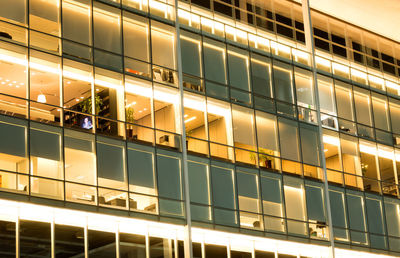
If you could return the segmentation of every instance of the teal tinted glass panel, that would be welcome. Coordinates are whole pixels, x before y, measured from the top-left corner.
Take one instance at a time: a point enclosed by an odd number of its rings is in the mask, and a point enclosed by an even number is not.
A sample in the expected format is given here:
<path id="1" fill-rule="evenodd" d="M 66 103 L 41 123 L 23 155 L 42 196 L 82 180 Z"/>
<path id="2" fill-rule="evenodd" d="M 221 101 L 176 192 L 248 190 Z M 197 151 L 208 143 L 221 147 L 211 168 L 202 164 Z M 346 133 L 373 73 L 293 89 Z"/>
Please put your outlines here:
<path id="1" fill-rule="evenodd" d="M 181 190 L 180 161 L 177 157 L 173 157 L 164 155 L 157 155 L 157 166 L 158 180 L 159 194 L 160 196 L 175 199 L 181 199 L 182 197 Z"/>
<path id="2" fill-rule="evenodd" d="M 209 190 L 208 173 L 208 169 L 207 164 L 200 163 L 196 162 L 188 161 L 189 183 L 190 196 L 191 202 L 199 203 L 204 204 L 209 204 L 210 202 Z"/>
<path id="3" fill-rule="evenodd" d="M 0 152 L 8 154 L 22 157 L 26 157 L 26 127 L 21 125 L 14 124 L 2 122 L 0 122 Z"/>
<path id="4" fill-rule="evenodd" d="M 129 184 L 150 188 L 154 188 L 154 178 L 153 157 L 153 153 L 137 150 L 132 149 L 128 149 L 128 162 L 129 180 Z"/>
<path id="5" fill-rule="evenodd" d="M 61 151 L 60 148 L 61 139 L 59 134 L 40 130 L 36 130 L 31 128 L 30 133 L 30 155 L 33 156 L 49 159 L 58 161 L 61 159 L 60 154 Z"/>
<path id="6" fill-rule="evenodd" d="M 212 177 L 213 200 L 215 206 L 231 209 L 236 209 L 235 199 L 235 195 L 233 179 L 232 170 L 214 166 L 211 167 Z"/>
<path id="7" fill-rule="evenodd" d="M 324 202 L 322 188 L 314 186 L 306 185 L 305 189 L 306 191 L 307 208 L 308 214 L 308 218 L 309 220 L 313 220 L 319 222 L 326 222 Z"/>

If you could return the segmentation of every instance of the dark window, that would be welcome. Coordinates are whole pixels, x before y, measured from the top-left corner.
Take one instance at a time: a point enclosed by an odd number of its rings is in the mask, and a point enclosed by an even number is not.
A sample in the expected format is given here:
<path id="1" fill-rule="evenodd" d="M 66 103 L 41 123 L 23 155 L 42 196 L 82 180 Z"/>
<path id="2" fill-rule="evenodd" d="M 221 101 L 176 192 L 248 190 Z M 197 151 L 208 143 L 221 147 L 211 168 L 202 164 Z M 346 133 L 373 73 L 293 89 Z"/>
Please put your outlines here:
<path id="1" fill-rule="evenodd" d="M 329 36 L 327 32 L 324 31 L 317 28 L 313 28 L 314 34 L 315 47 L 328 51 L 330 51 L 329 48 L 329 43 L 323 39 L 329 40 Z"/>
<path id="2" fill-rule="evenodd" d="M 293 38 L 293 29 L 288 27 L 292 27 L 292 21 L 290 18 L 283 16 L 279 14 L 275 14 L 276 19 L 277 23 L 277 33 L 290 38 Z M 284 25 L 287 25 L 288 26 L 284 26 Z M 283 25 L 281 24 L 285 24 Z"/>
<path id="3" fill-rule="evenodd" d="M 229 6 L 219 2 L 215 2 L 214 0 L 214 11 L 232 17 L 232 8 Z M 229 4 L 231 4 L 230 0 L 219 0 L 222 2 Z"/>
<path id="4" fill-rule="evenodd" d="M 341 56 L 346 58 L 347 57 L 346 48 L 346 42 L 344 37 L 339 36 L 332 34 L 331 33 L 332 42 L 337 44 L 332 44 L 332 49 L 334 54 Z"/>
<path id="5" fill-rule="evenodd" d="M 381 53 L 382 60 L 386 61 L 387 62 L 382 62 L 383 70 L 386 72 L 393 74 L 395 74 L 395 67 L 392 65 L 390 64 L 394 64 L 394 58 L 391 56 L 387 55 L 383 53 Z"/>
<path id="6" fill-rule="evenodd" d="M 194 4 L 204 7 L 208 9 L 210 9 L 210 0 L 191 0 L 191 3 Z"/>
<path id="7" fill-rule="evenodd" d="M 352 49 L 356 51 L 353 51 L 353 55 L 354 61 L 361 63 L 364 63 L 364 55 L 360 54 L 363 52 L 362 49 L 362 45 L 358 43 L 354 42 L 352 42 Z"/>

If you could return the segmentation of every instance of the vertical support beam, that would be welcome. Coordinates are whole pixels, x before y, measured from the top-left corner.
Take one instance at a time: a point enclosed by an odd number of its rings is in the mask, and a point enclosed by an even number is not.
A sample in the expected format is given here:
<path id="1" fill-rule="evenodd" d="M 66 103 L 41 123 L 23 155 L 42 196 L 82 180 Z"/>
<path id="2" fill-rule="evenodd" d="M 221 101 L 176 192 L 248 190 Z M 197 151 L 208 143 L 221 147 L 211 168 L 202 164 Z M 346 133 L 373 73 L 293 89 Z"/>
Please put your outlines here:
<path id="1" fill-rule="evenodd" d="M 54 218 L 53 216 L 51 223 L 51 257 L 54 258 L 55 258 L 55 225 Z"/>
<path id="2" fill-rule="evenodd" d="M 85 258 L 88 258 L 89 256 L 88 238 L 88 224 L 86 220 L 84 231 L 84 248 Z M 87 220 L 87 218 L 85 219 Z"/>
<path id="3" fill-rule="evenodd" d="M 178 12 L 178 0 L 175 0 L 175 14 L 176 48 L 176 52 L 178 76 L 178 84 L 180 96 L 181 129 L 182 141 L 181 140 L 182 148 L 182 153 L 183 175 L 183 183 L 185 206 L 185 211 L 186 223 L 185 227 L 184 250 L 184 258 L 192 258 L 193 256 L 192 248 L 191 225 L 190 197 L 189 190 L 188 168 L 187 159 L 186 134 L 184 119 L 184 102 L 183 79 L 181 54 L 180 33 L 180 28 Z"/>
<path id="4" fill-rule="evenodd" d="M 19 216 L 17 216 L 16 221 L 15 229 L 16 229 L 16 258 L 20 258 L 20 221 Z"/>
<path id="5" fill-rule="evenodd" d="M 116 230 L 115 234 L 116 248 L 116 257 L 119 258 L 120 258 L 120 237 L 119 230 L 119 226 L 118 224 Z"/>
<path id="6" fill-rule="evenodd" d="M 313 30 L 310 9 L 309 4 L 309 0 L 302 0 L 303 18 L 305 34 L 306 46 L 308 51 L 311 55 L 311 64 L 313 75 L 313 83 L 315 95 L 318 127 L 320 144 L 319 149 L 319 155 L 321 155 L 321 164 L 323 169 L 324 175 L 324 187 L 326 208 L 328 221 L 329 230 L 330 250 L 330 257 L 333 258 L 335 257 L 335 250 L 333 230 L 331 210 L 330 204 L 328 178 L 327 177 L 326 160 L 322 150 L 324 150 L 323 135 L 323 131 L 321 119 L 320 105 L 319 96 L 317 76 L 316 60 L 315 55 L 315 48 L 313 38 Z"/>

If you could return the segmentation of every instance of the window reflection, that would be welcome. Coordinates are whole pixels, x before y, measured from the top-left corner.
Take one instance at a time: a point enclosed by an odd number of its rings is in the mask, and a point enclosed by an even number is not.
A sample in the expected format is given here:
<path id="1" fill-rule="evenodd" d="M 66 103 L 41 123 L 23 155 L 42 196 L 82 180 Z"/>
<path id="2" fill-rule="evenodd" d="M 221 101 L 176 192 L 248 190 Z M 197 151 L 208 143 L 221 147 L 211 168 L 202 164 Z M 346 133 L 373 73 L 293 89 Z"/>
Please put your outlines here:
<path id="1" fill-rule="evenodd" d="M 57 36 L 60 36 L 60 0 L 33 0 L 29 2 L 29 9 L 30 13 L 29 20 L 30 28 L 50 34 Z M 42 3 L 45 2 L 45 4 Z"/>
<path id="2" fill-rule="evenodd" d="M 94 45 L 95 47 L 119 54 L 121 53 L 121 39 L 120 34 L 121 30 L 120 27 L 121 23 L 120 10 L 111 7 L 106 5 L 95 2 L 94 5 L 93 15 L 94 29 Z"/>
<path id="3" fill-rule="evenodd" d="M 29 162 L 27 156 L 27 123 L 24 121 L 18 119 L 0 116 L 0 140 L 2 144 L 0 146 L 0 169 L 8 171 L 18 172 L 23 173 L 28 173 Z M 22 185 L 17 188 L 22 190 L 27 187 Z M 6 181 L 2 181 L 7 185 Z M 10 187 L 12 184 L 10 181 Z"/>
<path id="4" fill-rule="evenodd" d="M 288 231 L 289 233 L 301 235 L 306 235 L 308 231 L 304 222 L 301 222 L 306 220 L 306 210 L 305 197 L 304 186 L 302 180 L 295 178 L 288 177 L 284 177 L 284 187 L 285 199 L 286 215 L 288 219 L 287 223 Z"/>
<path id="5" fill-rule="evenodd" d="M 64 130 L 64 136 L 65 176 L 67 181 L 79 183 L 83 183 L 91 185 L 96 185 L 96 160 L 94 140 L 94 136 L 91 135 L 70 130 Z M 82 198 L 86 198 L 85 194 L 82 192 Z M 90 201 L 93 197 L 89 196 Z"/>
<path id="6" fill-rule="evenodd" d="M 124 55 L 129 57 L 129 59 L 125 59 L 125 71 L 132 74 L 146 77 L 150 77 L 150 66 L 145 62 L 149 62 L 150 57 L 149 50 L 149 21 L 142 17 L 128 13 L 129 12 L 124 12 L 123 22 L 124 42 Z"/>
<path id="7" fill-rule="evenodd" d="M 258 188 L 259 189 L 258 181 L 258 177 L 256 171 L 239 168 L 236 172 L 237 179 L 238 195 L 238 201 L 240 212 L 240 223 L 241 227 L 245 227 L 259 229 L 263 228 L 261 217 L 259 214 L 261 211 Z"/>

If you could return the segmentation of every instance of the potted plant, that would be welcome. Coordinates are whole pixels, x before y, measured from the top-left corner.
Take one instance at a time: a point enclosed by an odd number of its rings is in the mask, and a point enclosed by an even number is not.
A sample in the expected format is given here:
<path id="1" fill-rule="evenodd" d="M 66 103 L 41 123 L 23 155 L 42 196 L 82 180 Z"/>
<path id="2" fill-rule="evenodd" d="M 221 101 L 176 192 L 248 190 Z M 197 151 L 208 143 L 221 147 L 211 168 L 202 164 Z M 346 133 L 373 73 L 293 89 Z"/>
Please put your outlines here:
<path id="1" fill-rule="evenodd" d="M 125 109 L 126 121 L 127 122 L 128 122 L 126 129 L 127 131 L 127 137 L 132 138 L 133 136 L 133 125 L 128 123 L 134 123 L 135 119 L 134 118 L 134 109 L 133 107 L 129 107 Z"/>
<path id="2" fill-rule="evenodd" d="M 259 150 L 258 158 L 259 162 L 259 166 L 261 166 L 267 168 L 272 168 L 273 161 L 273 157 L 270 157 L 274 154 L 272 150 L 268 150 L 261 148 Z M 252 152 L 251 154 L 250 152 L 250 159 L 254 162 L 256 162 L 256 153 Z"/>
<path id="3" fill-rule="evenodd" d="M 82 101 L 79 105 L 81 112 L 92 114 L 92 98 L 89 97 Z M 100 111 L 103 104 L 103 101 L 98 94 L 95 97 L 95 114 L 98 114 Z"/>

